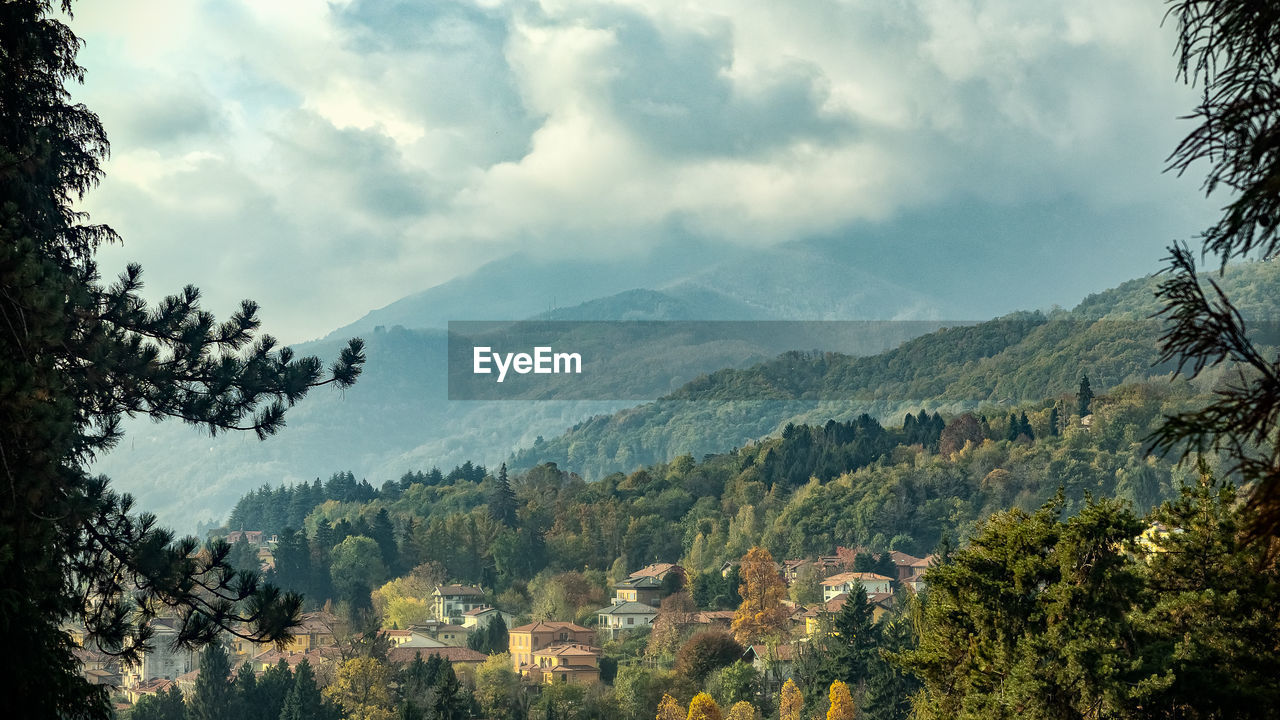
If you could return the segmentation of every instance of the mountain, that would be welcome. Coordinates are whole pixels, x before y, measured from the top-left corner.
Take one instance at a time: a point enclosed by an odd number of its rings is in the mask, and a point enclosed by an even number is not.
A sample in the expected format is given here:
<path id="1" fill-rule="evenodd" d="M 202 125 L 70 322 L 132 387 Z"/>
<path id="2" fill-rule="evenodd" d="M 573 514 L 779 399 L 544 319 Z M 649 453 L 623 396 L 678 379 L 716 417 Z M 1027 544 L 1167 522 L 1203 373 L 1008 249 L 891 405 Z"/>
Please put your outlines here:
<path id="1" fill-rule="evenodd" d="M 794 347 L 877 352 L 939 325 L 900 327 L 879 337 L 833 337 L 815 345 L 771 332 L 759 332 L 745 340 L 709 342 L 690 338 L 686 328 L 676 327 L 645 345 L 631 341 L 635 351 L 617 362 L 626 376 L 626 394 L 602 393 L 608 399 L 535 402 L 449 401 L 446 325 L 452 320 L 646 320 L 679 321 L 839 317 L 938 316 L 929 298 L 869 277 L 848 258 L 838 259 L 799 244 L 764 251 L 711 249 L 683 243 L 628 262 L 591 260 L 556 264 L 521 255 L 489 264 L 474 273 L 393 303 L 322 339 L 294 346 L 295 353 L 331 358 L 353 334 L 365 338 L 368 362 L 359 383 L 342 393 L 322 387 L 289 412 L 287 429 L 264 442 L 238 434 L 214 437 L 182 424 L 128 420 L 123 444 L 96 462 L 93 470 L 112 477 L 117 488 L 135 495 L 141 505 L 178 529 L 191 529 L 196 521 L 223 517 L 238 496 L 258 485 L 308 481 L 345 469 L 380 483 L 409 471 L 470 461 L 498 464 L 515 450 L 558 435 L 582 420 L 664 395 L 698 376 L 721 368 L 751 366 Z M 801 293 L 787 285 L 806 276 L 822 280 L 822 285 L 800 284 Z M 567 308 L 555 304 L 582 299 Z"/>
<path id="2" fill-rule="evenodd" d="M 866 412 L 888 423 L 899 422 L 903 414 L 920 408 L 951 413 L 981 407 L 984 403 L 1008 405 L 1076 391 L 1081 373 L 1088 373 L 1095 389 L 1172 374 L 1175 364 L 1159 362 L 1158 341 L 1163 323 L 1151 317 L 1161 309 L 1153 295 L 1160 278 L 1148 276 L 1086 298 L 1072 312 L 1019 313 L 971 326 L 949 327 L 908 341 L 881 354 L 858 357 L 833 353 L 788 353 L 750 368 L 721 370 L 696 380 L 654 402 L 584 421 L 563 435 L 517 452 L 511 464 L 518 469 L 549 461 L 591 479 L 688 454 L 695 457 L 740 446 L 778 432 L 788 424 L 820 424 L 828 420 L 848 420 Z M 1265 262 L 1234 266 L 1215 277 L 1246 318 L 1254 319 L 1262 342 L 1277 343 L 1274 319 L 1280 309 L 1280 263 Z M 1210 371 L 1200 382 L 1211 384 L 1219 375 Z"/>

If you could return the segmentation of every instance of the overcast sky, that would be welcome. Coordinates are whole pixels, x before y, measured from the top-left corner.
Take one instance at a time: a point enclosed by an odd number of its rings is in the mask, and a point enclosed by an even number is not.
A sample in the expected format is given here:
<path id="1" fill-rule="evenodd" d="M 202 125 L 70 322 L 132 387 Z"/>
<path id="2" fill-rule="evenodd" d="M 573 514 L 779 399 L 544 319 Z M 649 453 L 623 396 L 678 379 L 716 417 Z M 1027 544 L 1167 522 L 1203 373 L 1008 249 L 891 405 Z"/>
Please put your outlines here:
<path id="1" fill-rule="evenodd" d="M 101 115 L 114 146 L 106 181 L 86 202 L 95 220 L 112 224 L 126 241 L 100 254 L 105 275 L 132 259 L 142 262 L 153 293 L 196 283 L 221 315 L 243 296 L 260 300 L 269 329 L 289 342 L 315 337 L 399 298 L 523 248 L 553 257 L 644 252 L 673 228 L 714 241 L 762 245 L 842 232 L 957 203 L 1016 208 L 1070 198 L 1085 226 L 1123 218 L 1168 217 L 1175 227 L 1204 214 L 1196 180 L 1161 175 L 1164 158 L 1185 130 L 1195 94 L 1174 82 L 1171 27 L 1159 28 L 1164 7 L 1154 0 L 934 0 L 902 1 L 586 0 L 431 2 L 275 0 L 196 2 L 134 0 L 79 4 L 73 27 L 88 43 L 80 56 L 90 75 L 77 95 Z M 1079 263 L 1107 267 L 1109 280 L 1153 271 L 1171 231 L 1159 226 L 1147 237 L 1123 237 L 1113 258 L 1080 254 Z"/>

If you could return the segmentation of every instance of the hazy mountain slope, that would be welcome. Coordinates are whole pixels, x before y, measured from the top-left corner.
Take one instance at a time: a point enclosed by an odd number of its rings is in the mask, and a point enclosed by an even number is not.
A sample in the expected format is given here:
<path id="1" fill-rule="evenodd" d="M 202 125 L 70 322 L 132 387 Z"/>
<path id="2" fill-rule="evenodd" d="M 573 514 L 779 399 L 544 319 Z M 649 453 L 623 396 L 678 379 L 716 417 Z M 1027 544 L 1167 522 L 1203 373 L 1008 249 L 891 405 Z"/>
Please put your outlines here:
<path id="1" fill-rule="evenodd" d="M 1150 276 L 1089 297 L 1071 312 L 1019 314 L 969 327 L 951 327 L 911 340 L 892 350 L 871 357 L 791 353 L 748 369 L 726 369 L 696 380 L 656 402 L 584 421 L 562 436 L 517 453 L 513 464 L 520 468 L 549 460 L 593 478 L 682 455 L 721 452 L 777 431 L 788 422 L 821 423 L 828 419 L 848 419 L 864 412 L 892 421 L 900 414 L 921 408 L 951 410 L 976 407 L 985 402 L 1016 403 L 1074 391 L 1081 373 L 1088 373 L 1096 389 L 1172 372 L 1172 364 L 1157 365 L 1161 323 L 1150 318 L 1160 307 L 1152 294 L 1160 278 Z M 1247 318 L 1273 322 L 1280 310 L 1280 263 L 1256 263 L 1229 268 L 1218 280 Z M 1274 322 L 1260 323 L 1260 338 L 1275 343 Z"/>

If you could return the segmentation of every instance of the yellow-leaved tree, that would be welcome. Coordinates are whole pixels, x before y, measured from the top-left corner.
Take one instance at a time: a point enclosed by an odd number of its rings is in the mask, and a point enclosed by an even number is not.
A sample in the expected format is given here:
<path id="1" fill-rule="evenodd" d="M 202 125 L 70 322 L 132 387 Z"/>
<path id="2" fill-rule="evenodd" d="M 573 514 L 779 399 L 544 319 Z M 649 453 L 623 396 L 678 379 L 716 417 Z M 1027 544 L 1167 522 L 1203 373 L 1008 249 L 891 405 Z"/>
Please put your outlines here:
<path id="1" fill-rule="evenodd" d="M 779 713 L 780 720 L 803 720 L 803 710 L 804 702 L 803 697 L 795 683 L 792 679 L 788 678 L 783 686 L 780 694 Z"/>
<path id="2" fill-rule="evenodd" d="M 656 720 L 684 720 L 686 714 L 684 708 L 675 698 L 665 692 L 658 705 L 657 711 Z"/>
<path id="3" fill-rule="evenodd" d="M 739 571 L 742 582 L 739 591 L 742 601 L 732 621 L 732 629 L 736 640 L 743 645 L 755 644 L 770 638 L 781 638 L 786 635 L 791 611 L 783 602 L 787 595 L 787 588 L 769 551 L 760 547 L 753 547 L 743 558 L 740 564 Z"/>
<path id="4" fill-rule="evenodd" d="M 739 701 L 732 706 L 725 717 L 725 720 L 757 720 L 757 715 L 756 708 L 750 703 L 746 701 Z"/>
<path id="5" fill-rule="evenodd" d="M 701 692 L 694 696 L 690 703 L 687 720 L 723 720 L 720 708 L 712 696 L 704 692 Z"/>
<path id="6" fill-rule="evenodd" d="M 829 691 L 830 706 L 826 716 L 827 720 L 855 720 L 856 711 L 852 697 L 847 686 L 844 682 L 837 680 L 832 682 Z"/>
<path id="7" fill-rule="evenodd" d="M 390 687 L 393 677 L 387 665 L 373 658 L 359 657 L 347 661 L 338 668 L 333 682 L 323 690 L 323 694 L 340 705 L 347 720 L 390 720 L 394 717 L 393 702 Z"/>

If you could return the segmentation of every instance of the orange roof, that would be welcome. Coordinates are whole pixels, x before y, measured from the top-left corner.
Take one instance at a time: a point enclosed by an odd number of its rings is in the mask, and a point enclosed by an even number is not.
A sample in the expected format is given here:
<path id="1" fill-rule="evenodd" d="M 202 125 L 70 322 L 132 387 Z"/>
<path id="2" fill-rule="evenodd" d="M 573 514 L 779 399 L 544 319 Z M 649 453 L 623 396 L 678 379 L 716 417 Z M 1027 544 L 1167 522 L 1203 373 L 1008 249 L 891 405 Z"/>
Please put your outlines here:
<path id="1" fill-rule="evenodd" d="M 452 663 L 483 662 L 487 658 L 486 654 L 464 647 L 414 648 L 398 647 L 389 650 L 387 656 L 390 663 L 406 663 L 411 662 L 419 655 L 425 660 L 432 656 L 437 656 Z"/>
<path id="2" fill-rule="evenodd" d="M 660 577 L 679 566 L 672 563 L 654 563 L 630 574 L 628 578 L 651 577 Z"/>
<path id="3" fill-rule="evenodd" d="M 603 653 L 599 648 L 575 643 L 562 643 L 549 646 L 540 650 L 533 652 L 534 656 L 544 655 L 561 657 L 586 656 L 598 657 Z"/>

